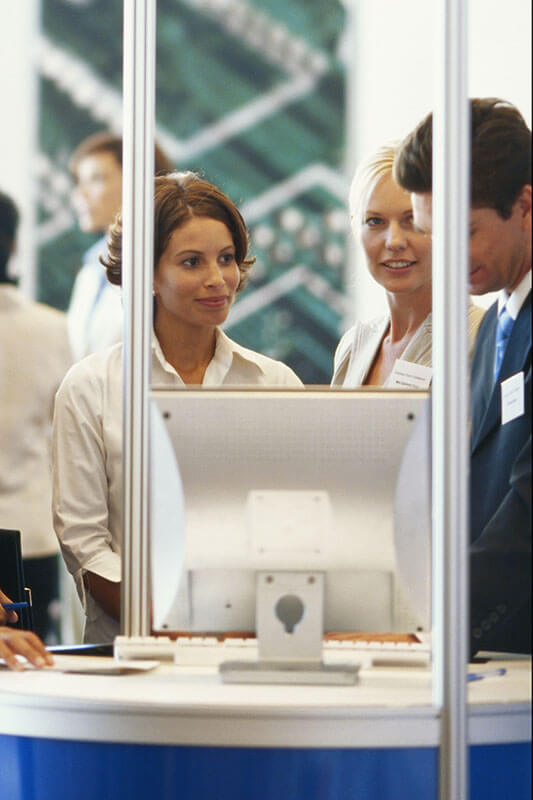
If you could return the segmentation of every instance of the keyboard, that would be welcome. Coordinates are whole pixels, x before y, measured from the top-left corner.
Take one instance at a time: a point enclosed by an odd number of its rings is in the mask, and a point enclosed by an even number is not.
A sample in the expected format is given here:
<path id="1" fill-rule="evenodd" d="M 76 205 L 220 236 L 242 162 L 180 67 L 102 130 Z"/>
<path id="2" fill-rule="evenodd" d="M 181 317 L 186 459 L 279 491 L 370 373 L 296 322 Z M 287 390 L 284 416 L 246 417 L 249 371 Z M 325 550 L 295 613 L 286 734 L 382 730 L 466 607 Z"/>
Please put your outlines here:
<path id="1" fill-rule="evenodd" d="M 114 658 L 119 659 L 156 659 L 162 661 L 173 661 L 176 648 L 176 641 L 166 636 L 116 636 L 114 642 Z"/>
<path id="2" fill-rule="evenodd" d="M 114 643 L 114 657 L 120 659 L 156 659 L 162 661 L 172 661 L 179 666 L 217 666 L 226 660 L 251 661 L 256 660 L 258 655 L 256 638 L 245 638 L 229 637 L 222 640 L 209 636 L 188 636 L 175 639 L 164 636 L 131 637 L 117 636 Z M 427 666 L 430 662 L 430 645 L 428 640 L 415 642 L 330 640 L 325 640 L 323 650 L 323 659 L 326 664 L 355 663 L 365 666 L 394 666 L 398 665 Z"/>

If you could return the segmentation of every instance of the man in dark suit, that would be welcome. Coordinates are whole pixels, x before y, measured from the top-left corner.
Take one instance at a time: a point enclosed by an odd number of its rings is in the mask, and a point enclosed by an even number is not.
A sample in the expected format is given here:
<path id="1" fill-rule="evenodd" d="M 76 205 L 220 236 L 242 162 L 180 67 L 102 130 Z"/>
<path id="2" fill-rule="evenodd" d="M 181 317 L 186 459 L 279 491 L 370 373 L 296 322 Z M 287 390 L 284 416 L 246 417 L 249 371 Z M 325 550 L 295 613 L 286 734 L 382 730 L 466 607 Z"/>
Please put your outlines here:
<path id="1" fill-rule="evenodd" d="M 532 215 L 531 132 L 518 110 L 506 101 L 489 98 L 471 100 L 471 184 L 469 285 L 471 294 L 499 291 L 498 299 L 486 313 L 478 332 L 471 373 L 471 416 L 470 534 L 471 652 L 490 650 L 531 653 L 531 219 Z M 432 195 L 432 118 L 431 114 L 403 141 L 395 163 L 395 179 L 412 194 L 415 224 L 424 231 L 431 233 Z"/>

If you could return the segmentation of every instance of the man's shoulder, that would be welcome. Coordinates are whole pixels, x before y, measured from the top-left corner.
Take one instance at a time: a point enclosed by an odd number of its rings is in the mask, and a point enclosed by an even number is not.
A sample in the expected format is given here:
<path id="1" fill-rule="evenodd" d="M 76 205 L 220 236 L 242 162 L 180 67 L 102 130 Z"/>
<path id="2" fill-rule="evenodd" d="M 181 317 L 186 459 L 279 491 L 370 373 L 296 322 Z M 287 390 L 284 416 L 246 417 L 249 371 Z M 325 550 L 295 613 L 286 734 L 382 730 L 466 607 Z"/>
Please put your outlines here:
<path id="1" fill-rule="evenodd" d="M 17 298 L 17 302 L 13 305 L 9 325 L 20 326 L 31 336 L 38 336 L 41 340 L 48 335 L 66 335 L 66 313 L 47 304 L 33 300 L 19 292 Z"/>
<path id="2" fill-rule="evenodd" d="M 106 254 L 107 250 L 107 245 L 106 236 L 104 236 L 99 239 L 90 247 L 85 252 L 83 256 L 83 264 L 86 265 L 102 266 L 99 260 L 101 256 Z"/>
<path id="3" fill-rule="evenodd" d="M 52 326 L 63 328 L 66 326 L 66 313 L 56 308 L 44 303 L 32 301 L 29 307 L 33 313 L 47 323 Z"/>
<path id="4" fill-rule="evenodd" d="M 77 290 L 85 290 L 88 284 L 97 284 L 101 281 L 102 277 L 105 273 L 105 267 L 97 261 L 92 261 L 83 264 L 75 276 L 73 287 L 73 293 Z"/>
<path id="5" fill-rule="evenodd" d="M 485 312 L 479 324 L 476 341 L 475 351 L 479 351 L 485 349 L 488 345 L 493 346 L 495 327 L 497 322 L 498 308 L 498 304 L 496 300 Z"/>

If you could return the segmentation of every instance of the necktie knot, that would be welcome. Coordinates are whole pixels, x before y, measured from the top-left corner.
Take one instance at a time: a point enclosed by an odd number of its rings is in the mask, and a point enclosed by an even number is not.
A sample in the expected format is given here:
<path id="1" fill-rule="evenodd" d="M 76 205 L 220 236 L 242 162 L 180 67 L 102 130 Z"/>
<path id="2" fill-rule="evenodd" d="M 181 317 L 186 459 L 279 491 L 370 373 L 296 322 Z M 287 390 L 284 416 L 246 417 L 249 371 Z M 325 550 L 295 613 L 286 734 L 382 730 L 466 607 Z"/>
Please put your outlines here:
<path id="1" fill-rule="evenodd" d="M 498 376 L 508 340 L 510 335 L 514 320 L 509 314 L 505 306 L 500 312 L 498 317 L 496 337 L 495 359 L 494 366 L 494 380 L 496 380 Z"/>

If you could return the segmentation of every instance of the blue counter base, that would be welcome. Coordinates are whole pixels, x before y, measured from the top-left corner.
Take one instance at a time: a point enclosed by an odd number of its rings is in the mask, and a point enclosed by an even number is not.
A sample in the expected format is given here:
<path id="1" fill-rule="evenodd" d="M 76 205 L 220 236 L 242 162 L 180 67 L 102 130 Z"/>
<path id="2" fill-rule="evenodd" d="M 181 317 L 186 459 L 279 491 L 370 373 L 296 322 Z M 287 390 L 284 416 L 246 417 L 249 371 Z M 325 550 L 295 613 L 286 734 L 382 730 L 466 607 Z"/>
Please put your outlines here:
<path id="1" fill-rule="evenodd" d="M 296 749 L 187 747 L 83 742 L 0 736 L 0 797 L 4 800 L 128 800 L 151 798 L 159 800 L 308 800 L 432 800 L 437 798 L 438 752 L 433 748 L 386 749 Z M 475 746 L 470 750 L 471 800 L 528 800 L 531 796 L 531 745 L 525 744 Z"/>

